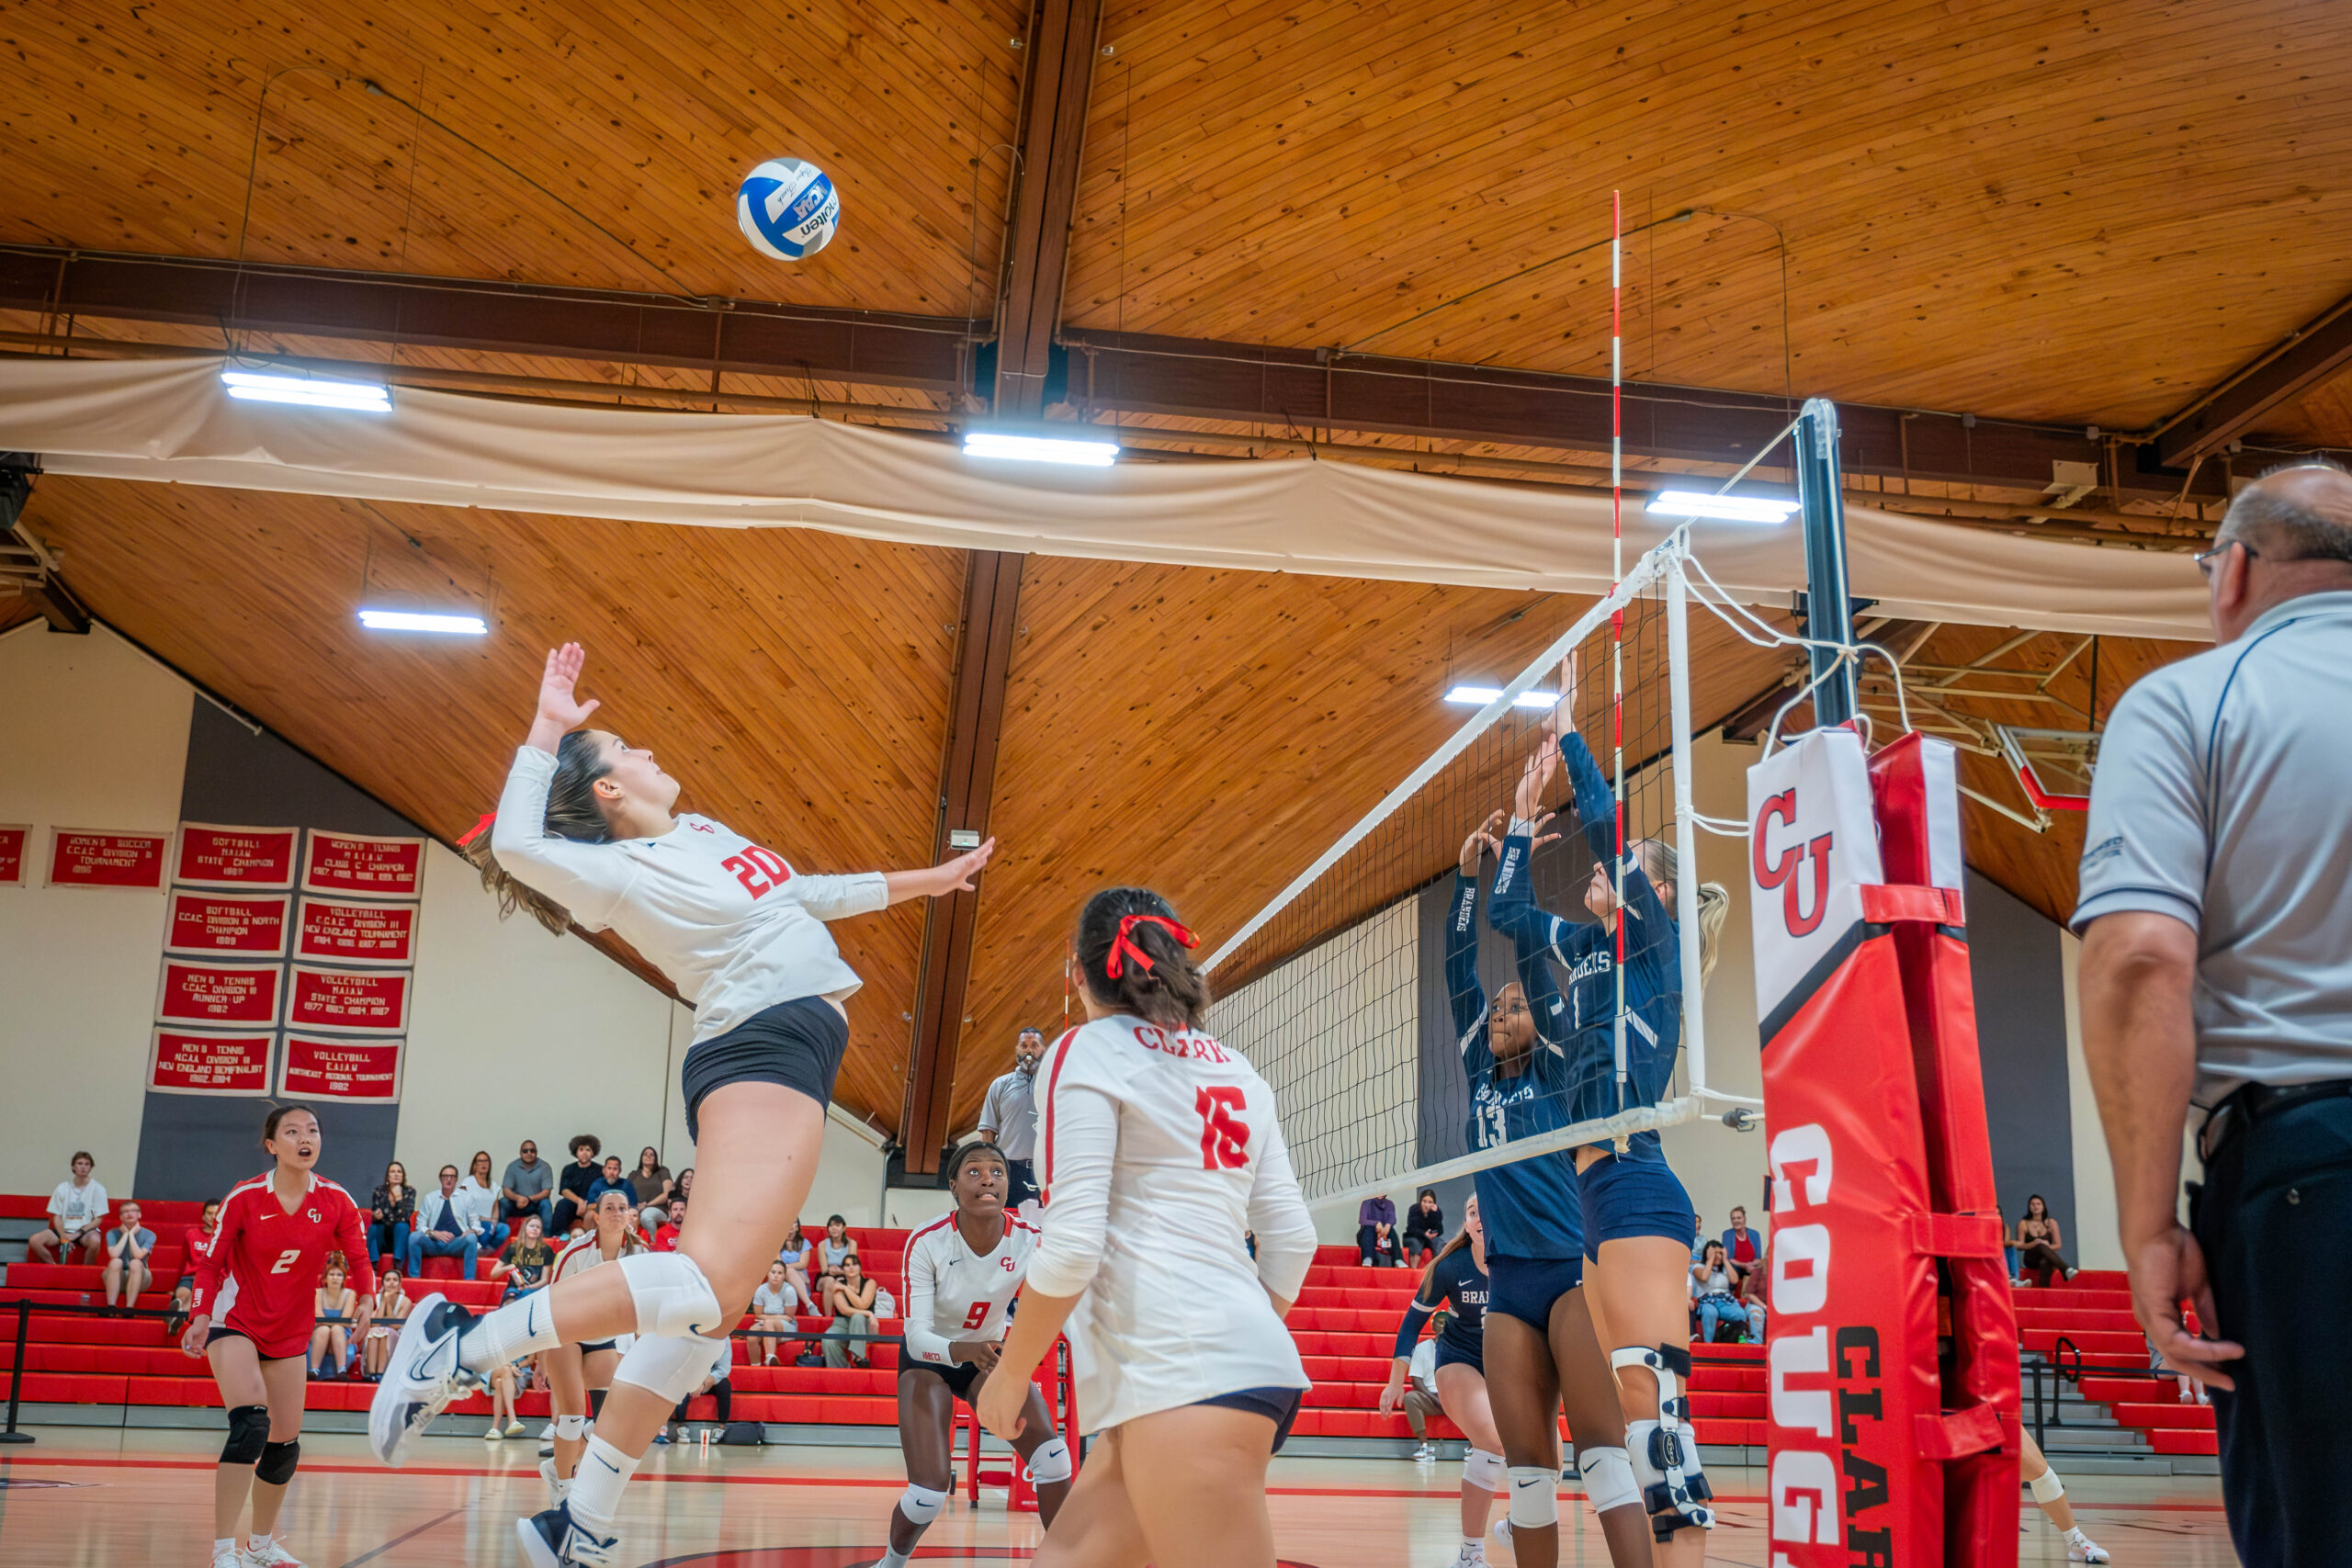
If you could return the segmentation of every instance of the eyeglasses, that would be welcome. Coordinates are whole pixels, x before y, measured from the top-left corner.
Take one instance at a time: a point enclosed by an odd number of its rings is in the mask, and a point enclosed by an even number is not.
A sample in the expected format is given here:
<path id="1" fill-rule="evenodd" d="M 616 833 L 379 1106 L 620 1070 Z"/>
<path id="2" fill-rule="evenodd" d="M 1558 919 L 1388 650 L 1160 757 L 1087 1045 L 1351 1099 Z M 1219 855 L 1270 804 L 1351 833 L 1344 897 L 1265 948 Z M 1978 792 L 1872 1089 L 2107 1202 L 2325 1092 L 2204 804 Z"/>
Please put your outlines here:
<path id="1" fill-rule="evenodd" d="M 2206 581 L 2211 581 L 2214 559 L 2233 547 L 2243 549 L 2248 559 L 2259 558 L 2260 552 L 2242 539 L 2235 538 L 2219 542 L 2208 550 L 2193 555 L 2192 559 Z"/>

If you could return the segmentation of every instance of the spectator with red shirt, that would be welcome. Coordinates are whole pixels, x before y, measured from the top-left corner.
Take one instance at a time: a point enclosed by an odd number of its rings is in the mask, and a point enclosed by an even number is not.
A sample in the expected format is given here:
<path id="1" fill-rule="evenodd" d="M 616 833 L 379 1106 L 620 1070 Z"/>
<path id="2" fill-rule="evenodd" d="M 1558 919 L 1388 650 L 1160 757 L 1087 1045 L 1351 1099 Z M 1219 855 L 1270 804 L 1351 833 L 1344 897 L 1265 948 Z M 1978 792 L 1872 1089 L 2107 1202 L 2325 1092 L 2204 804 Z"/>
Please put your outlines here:
<path id="1" fill-rule="evenodd" d="M 195 1259 L 194 1314 L 180 1342 L 185 1354 L 208 1359 L 227 1409 L 229 1431 L 214 1491 L 214 1568 L 302 1568 L 274 1537 L 277 1518 L 297 1464 L 307 1386 L 304 1360 L 313 1328 L 316 1287 L 329 1256 L 340 1252 L 351 1260 L 355 1328 L 363 1334 L 372 1320 L 376 1283 L 359 1208 L 342 1187 L 314 1174 L 322 1142 L 319 1122 L 309 1107 L 275 1107 L 265 1120 L 262 1142 L 277 1162 L 273 1171 L 236 1186 L 221 1204 L 217 1231 Z M 252 1530 L 241 1552 L 235 1531 L 250 1495 Z"/>
<path id="2" fill-rule="evenodd" d="M 1763 1258 L 1766 1247 L 1764 1234 L 1748 1226 L 1745 1207 L 1735 1207 L 1730 1212 L 1730 1225 L 1720 1236 L 1731 1271 L 1738 1279 L 1744 1280 Z"/>

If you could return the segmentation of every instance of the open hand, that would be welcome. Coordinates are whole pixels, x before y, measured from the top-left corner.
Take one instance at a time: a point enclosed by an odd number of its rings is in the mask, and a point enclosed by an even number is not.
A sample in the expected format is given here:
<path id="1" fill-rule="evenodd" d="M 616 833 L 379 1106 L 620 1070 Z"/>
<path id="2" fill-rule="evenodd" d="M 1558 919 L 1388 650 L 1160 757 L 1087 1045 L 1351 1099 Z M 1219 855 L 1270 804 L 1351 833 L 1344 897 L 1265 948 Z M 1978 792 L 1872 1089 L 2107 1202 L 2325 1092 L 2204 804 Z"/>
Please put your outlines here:
<path id="1" fill-rule="evenodd" d="M 566 731 L 578 728 L 600 705 L 598 700 L 578 701 L 574 688 L 584 663 L 584 649 L 577 643 L 565 643 L 561 648 L 548 651 L 537 700 L 537 718 Z"/>
<path id="2" fill-rule="evenodd" d="M 992 856 L 997 840 L 992 836 L 977 848 L 934 867 L 939 885 L 933 889 L 934 895 L 974 890 L 976 879 Z"/>
<path id="3" fill-rule="evenodd" d="M 1025 1426 L 1023 1412 L 1031 1385 L 1027 1380 L 990 1374 L 980 1386 L 976 1412 L 986 1429 L 1009 1443 L 1021 1435 Z"/>
<path id="4" fill-rule="evenodd" d="M 1544 733 L 1556 738 L 1573 723 L 1574 704 L 1579 682 L 1579 662 L 1577 653 L 1573 649 L 1564 656 L 1559 668 L 1557 701 L 1544 717 L 1540 727 Z"/>
<path id="5" fill-rule="evenodd" d="M 1473 829 L 1463 844 L 1459 864 L 1463 874 L 1475 880 L 1478 877 L 1483 854 L 1500 853 L 1499 833 L 1505 825 L 1505 812 L 1498 809 L 1489 815 L 1480 826 Z"/>
<path id="6" fill-rule="evenodd" d="M 1514 795 L 1514 814 L 1522 820 L 1533 821 L 1542 814 L 1541 802 L 1558 769 L 1559 752 L 1556 739 L 1549 735 L 1526 764 Z"/>
<path id="7" fill-rule="evenodd" d="M 1399 1407 L 1404 1391 L 1402 1379 L 1392 1377 L 1380 1393 L 1378 1403 L 1378 1412 L 1383 1415 L 1392 1414 Z"/>

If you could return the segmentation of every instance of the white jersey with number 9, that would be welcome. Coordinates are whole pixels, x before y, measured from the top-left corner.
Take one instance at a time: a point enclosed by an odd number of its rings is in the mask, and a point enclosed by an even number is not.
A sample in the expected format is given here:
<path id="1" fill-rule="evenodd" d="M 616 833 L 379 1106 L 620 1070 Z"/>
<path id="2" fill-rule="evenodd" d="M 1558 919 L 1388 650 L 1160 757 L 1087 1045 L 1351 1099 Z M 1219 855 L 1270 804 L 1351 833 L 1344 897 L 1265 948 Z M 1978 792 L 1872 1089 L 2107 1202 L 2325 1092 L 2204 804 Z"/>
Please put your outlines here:
<path id="1" fill-rule="evenodd" d="M 1008 1307 L 1024 1279 L 1040 1233 L 1014 1213 L 1005 1213 L 1000 1241 L 987 1254 L 976 1253 L 965 1238 L 953 1211 L 910 1236 L 904 1263 L 908 1292 L 905 1320 L 906 1348 L 918 1361 L 944 1366 L 956 1360 L 950 1349 L 956 1341 L 1001 1339 Z"/>

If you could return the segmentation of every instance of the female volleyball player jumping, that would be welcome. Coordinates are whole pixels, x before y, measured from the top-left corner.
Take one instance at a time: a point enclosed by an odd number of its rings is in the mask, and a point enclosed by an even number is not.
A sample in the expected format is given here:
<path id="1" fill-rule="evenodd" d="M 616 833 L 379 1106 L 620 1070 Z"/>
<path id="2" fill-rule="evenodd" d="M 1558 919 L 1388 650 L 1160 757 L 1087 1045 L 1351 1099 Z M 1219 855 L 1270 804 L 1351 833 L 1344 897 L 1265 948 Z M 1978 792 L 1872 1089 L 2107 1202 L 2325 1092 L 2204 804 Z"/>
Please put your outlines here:
<path id="1" fill-rule="evenodd" d="M 1062 1035 L 1042 1064 L 1041 1167 L 1048 1219 L 1011 1334 L 979 1395 L 978 1414 L 989 1429 L 1010 1441 L 1025 1432 L 1033 1371 L 1068 1325 L 1079 1417 L 1102 1435 L 1033 1562 L 1041 1568 L 1272 1568 L 1275 1559 L 1264 1490 L 1266 1471 L 1310 1384 L 1283 1321 L 1306 1278 L 1317 1241 L 1281 1136 L 1272 1090 L 1242 1056 L 1202 1031 L 1208 983 L 1183 951 L 1197 944 L 1160 896 L 1136 887 L 1100 891 L 1084 907 L 1076 941 L 1089 1022 Z M 1245 1230 L 1256 1236 L 1255 1264 L 1243 1246 Z"/>
<path id="2" fill-rule="evenodd" d="M 1386 1415 L 1403 1397 L 1409 1361 L 1424 1324 L 1442 1307 L 1449 1313 L 1437 1342 L 1434 1381 L 1441 1407 L 1469 1441 L 1461 1481 L 1462 1540 L 1454 1568 L 1485 1568 L 1484 1540 L 1496 1495 L 1504 1485 L 1505 1469 L 1483 1369 L 1483 1322 L 1489 1297 L 1484 1233 L 1476 1197 L 1465 1205 L 1463 1227 L 1425 1268 L 1421 1282 L 1398 1328 L 1392 1373 L 1379 1398 L 1378 1410 Z"/>
<path id="3" fill-rule="evenodd" d="M 678 1249 L 631 1255 L 474 1318 L 436 1296 L 421 1302 L 402 1334 L 370 1410 L 371 1448 L 395 1465 L 435 1415 L 498 1364 L 526 1354 L 636 1333 L 564 1504 L 517 1526 L 526 1557 L 539 1568 L 611 1562 L 618 1544 L 613 1523 L 623 1486 L 678 1400 L 698 1389 L 729 1349 L 727 1338 L 806 1201 L 819 1157 L 825 1111 L 849 1034 L 843 1003 L 860 986 L 822 922 L 970 887 L 993 852 L 993 841 L 933 869 L 848 875 L 804 875 L 780 856 L 705 817 L 673 815 L 681 787 L 647 752 L 609 733 L 577 728 L 599 705 L 574 694 L 583 652 L 571 643 L 548 655 L 534 722 L 511 770 L 491 835 L 483 876 L 510 909 L 524 905 L 551 929 L 614 930 L 666 976 L 696 1009 L 696 1034 L 681 1071 L 687 1134 L 697 1145 L 698 1179 Z"/>
<path id="4" fill-rule="evenodd" d="M 615 1370 L 627 1348 L 623 1336 L 603 1341 L 560 1345 L 543 1354 L 540 1361 L 548 1379 L 554 1426 L 554 1453 L 540 1464 L 552 1508 L 561 1504 L 586 1447 L 594 1395 L 609 1389 Z M 559 1254 L 550 1274 L 551 1286 L 647 1248 L 634 1226 L 635 1206 L 629 1194 L 607 1189 L 591 1213 L 591 1227 L 569 1242 Z"/>
<path id="5" fill-rule="evenodd" d="M 1679 1043 L 1682 1006 L 1679 931 L 1673 911 L 1679 865 L 1672 846 L 1656 838 L 1629 843 L 1630 860 L 1616 887 L 1616 800 L 1588 746 L 1569 722 L 1578 682 L 1572 654 L 1561 665 L 1560 699 L 1544 720 L 1545 742 L 1521 776 L 1490 918 L 1520 947 L 1521 978 L 1551 985 L 1551 961 L 1569 978 L 1564 1004 L 1578 1121 L 1595 1119 L 1666 1099 Z M 1702 1562 L 1713 1516 L 1684 1392 L 1690 1374 L 1687 1281 L 1696 1216 L 1686 1190 L 1666 1162 L 1655 1130 L 1585 1147 L 1575 1153 L 1591 1316 L 1617 1378 L 1630 1461 L 1665 1563 Z M 1594 923 L 1570 922 L 1537 909 L 1527 869 L 1544 821 L 1543 795 L 1564 761 L 1594 866 L 1584 897 Z M 1702 976 L 1711 971 L 1729 896 L 1708 883 L 1698 889 Z M 1620 1105 L 1614 1055 L 1622 981 L 1627 1078 Z M 1615 959 L 1619 924 L 1623 926 L 1623 974 Z"/>
<path id="6" fill-rule="evenodd" d="M 909 1484 L 890 1517 L 888 1551 L 875 1568 L 904 1568 L 922 1533 L 942 1509 L 952 1489 L 954 1400 L 974 1408 L 994 1374 L 1011 1302 L 1026 1278 L 1039 1232 L 1004 1206 L 1011 1184 L 1011 1162 L 993 1143 L 974 1140 L 957 1151 L 950 1166 L 956 1211 L 913 1234 L 906 1253 L 905 1345 L 897 1382 L 899 1425 Z M 1022 1407 L 1022 1431 L 1012 1443 L 1036 1483 L 1041 1522 L 1050 1528 L 1070 1484 L 1071 1459 L 1034 1382 Z"/>
<path id="7" fill-rule="evenodd" d="M 277 1521 L 297 1464 L 307 1384 L 305 1361 L 314 1325 L 314 1292 L 331 1257 L 348 1258 L 356 1302 L 352 1327 L 364 1338 L 373 1315 L 375 1285 L 360 1210 L 343 1188 L 313 1172 L 322 1143 L 316 1117 L 308 1107 L 290 1105 L 271 1109 L 265 1121 L 261 1144 L 276 1159 L 275 1170 L 234 1187 L 221 1203 L 218 1227 L 193 1258 L 192 1314 L 180 1343 L 185 1353 L 208 1359 L 227 1409 L 229 1433 L 215 1480 L 213 1568 L 302 1568 L 275 1537 Z M 251 1532 L 242 1551 L 235 1541 L 237 1522 L 251 1495 Z"/>
<path id="8" fill-rule="evenodd" d="M 1585 1248 L 1570 1153 L 1563 1148 L 1514 1160 L 1475 1173 L 1491 1280 L 1483 1346 L 1494 1423 L 1510 1483 L 1510 1545 L 1520 1568 L 1551 1568 L 1558 1561 L 1557 1490 L 1560 1470 L 1555 1411 L 1566 1414 L 1584 1484 L 1616 1568 L 1647 1568 L 1651 1538 L 1624 1448 L 1619 1403 L 1582 1289 Z M 1556 1131 L 1572 1123 L 1569 1065 L 1556 990 L 1542 964 L 1520 965 L 1521 979 L 1500 987 L 1490 1010 L 1478 975 L 1476 925 L 1481 865 L 1506 818 L 1498 810 L 1464 840 L 1447 928 L 1444 969 L 1458 1045 L 1471 1090 L 1469 1145 L 1481 1150 Z M 1501 902 L 1514 879 L 1524 882 L 1524 862 L 1503 860 L 1493 897 Z"/>

